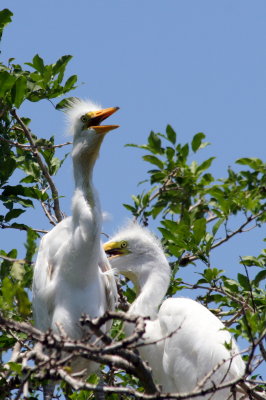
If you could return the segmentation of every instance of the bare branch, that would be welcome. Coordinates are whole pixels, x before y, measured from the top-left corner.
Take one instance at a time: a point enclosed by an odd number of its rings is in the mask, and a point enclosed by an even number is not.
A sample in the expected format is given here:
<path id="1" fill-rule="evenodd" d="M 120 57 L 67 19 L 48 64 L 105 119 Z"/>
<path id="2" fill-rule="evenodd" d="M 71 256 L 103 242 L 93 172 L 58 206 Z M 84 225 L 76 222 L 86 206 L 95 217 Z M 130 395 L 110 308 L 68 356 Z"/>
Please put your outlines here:
<path id="1" fill-rule="evenodd" d="M 223 294 L 228 297 L 234 301 L 238 302 L 242 306 L 242 310 L 244 310 L 247 308 L 252 311 L 252 307 L 248 304 L 246 299 L 243 297 L 239 295 L 238 296 L 234 296 L 229 292 L 223 288 L 214 286 L 210 287 L 205 286 L 196 284 L 191 284 L 183 281 L 182 283 L 194 289 L 201 289 L 206 290 L 210 292 L 214 291 L 219 293 Z"/>
<path id="2" fill-rule="evenodd" d="M 27 231 L 28 229 L 28 228 L 25 224 L 25 226 L 21 225 L 17 226 L 12 226 L 1 223 L 0 222 L 0 227 L 3 229 L 16 229 L 22 231 Z M 44 233 L 44 234 L 48 233 L 48 230 L 39 229 L 33 228 L 29 228 L 32 230 L 35 232 L 40 233 Z"/>
<path id="3" fill-rule="evenodd" d="M 12 141 L 7 139 L 3 137 L 0 137 L 0 141 L 1 140 L 11 145 L 12 146 L 20 148 L 23 150 L 28 151 L 32 151 L 32 146 L 30 145 L 20 144 L 22 143 Z M 50 149 L 61 148 L 72 144 L 73 143 L 69 141 L 64 143 L 55 145 L 40 145 L 36 144 L 34 148 L 48 150 Z M 14 130 L 21 130 L 23 133 L 24 131 L 24 130 L 17 127 L 15 127 L 17 128 L 12 130 L 16 131 Z"/>
<path id="4" fill-rule="evenodd" d="M 248 217 L 244 223 L 237 229 L 229 234 L 228 234 L 222 239 L 218 242 L 214 244 L 211 248 L 212 249 L 213 249 L 219 246 L 227 241 L 237 234 L 239 233 L 243 233 L 245 232 L 244 228 L 251 222 L 256 219 L 263 214 L 264 211 L 260 211 L 260 212 L 254 215 Z M 255 226 L 251 228 L 254 229 Z"/>
<path id="5" fill-rule="evenodd" d="M 255 220 L 262 215 L 265 211 L 264 212 L 263 210 L 258 213 L 254 215 L 248 217 L 244 223 L 240 225 L 237 229 L 229 234 L 225 234 L 227 235 L 222 239 L 211 246 L 211 250 L 212 250 L 226 242 L 236 235 L 236 234 L 248 232 L 249 230 L 253 229 L 257 226 L 255 225 L 249 229 L 244 230 L 245 227 L 251 222 Z M 199 255 L 192 255 L 186 254 L 188 255 L 185 255 L 181 258 L 180 263 L 181 265 L 185 265 L 191 262 L 195 261 L 199 259 Z M 208 222 L 212 221 L 210 219 L 206 221 Z M 214 216 L 212 220 L 216 219 Z"/>
<path id="6" fill-rule="evenodd" d="M 51 224 L 55 226 L 56 224 L 56 223 L 53 218 L 51 214 L 49 212 L 44 202 L 41 202 L 41 205 L 46 216 Z"/>
<path id="7" fill-rule="evenodd" d="M 8 261 L 13 263 L 17 262 L 16 263 L 24 264 L 28 263 L 26 264 L 32 264 L 32 262 L 28 262 L 27 260 L 23 259 L 17 259 L 13 258 L 0 254 L 0 258 L 6 261 Z"/>
<path id="8" fill-rule="evenodd" d="M 32 349 L 16 354 L 16 360 L 22 360 L 24 374 L 20 381 L 5 381 L 4 391 L 12 389 L 12 385 L 21 392 L 27 393 L 28 387 L 28 379 L 33 374 L 38 379 L 64 380 L 76 390 L 81 389 L 105 393 L 114 393 L 131 396 L 136 399 L 145 400 L 157 400 L 170 399 L 181 400 L 192 399 L 198 396 L 210 395 L 221 389 L 230 388 L 248 393 L 249 398 L 259 400 L 265 399 L 261 393 L 255 392 L 255 388 L 250 385 L 244 385 L 244 377 L 227 382 L 222 382 L 216 386 L 210 382 L 210 387 L 204 389 L 202 384 L 191 393 L 175 393 L 169 394 L 161 393 L 153 382 L 151 371 L 135 352 L 128 347 L 138 342 L 144 330 L 145 320 L 141 317 L 132 317 L 120 312 L 118 313 L 112 312 L 92 321 L 94 334 L 102 338 L 101 327 L 111 318 L 115 318 L 132 323 L 136 323 L 138 327 L 130 337 L 119 342 L 114 342 L 109 338 L 109 344 L 103 342 L 96 346 L 83 341 L 77 341 L 67 338 L 63 330 L 59 329 L 60 335 L 49 332 L 43 333 L 29 324 L 6 319 L 0 315 L 0 327 L 4 330 L 12 330 L 26 333 L 29 339 L 37 340 Z M 70 375 L 65 367 L 67 363 L 77 356 L 87 358 L 94 361 L 108 365 L 112 368 L 122 369 L 128 373 L 137 376 L 146 390 L 144 394 L 132 388 L 116 386 L 92 385 L 88 383 L 78 374 Z M 83 316 L 82 320 L 86 326 L 89 320 L 87 316 Z M 258 346 L 264 337 L 260 337 L 253 345 Z M 208 375 L 205 380 L 212 379 Z M 35 365 L 32 364 L 31 360 L 35 360 Z"/>

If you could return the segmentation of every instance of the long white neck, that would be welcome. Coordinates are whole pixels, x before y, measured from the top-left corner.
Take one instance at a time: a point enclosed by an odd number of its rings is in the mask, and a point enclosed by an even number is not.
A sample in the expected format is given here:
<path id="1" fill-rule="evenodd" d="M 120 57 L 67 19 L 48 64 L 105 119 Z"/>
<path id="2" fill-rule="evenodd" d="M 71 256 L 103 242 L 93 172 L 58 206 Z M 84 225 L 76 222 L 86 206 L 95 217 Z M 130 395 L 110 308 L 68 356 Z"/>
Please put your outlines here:
<path id="1" fill-rule="evenodd" d="M 150 261 L 146 261 L 144 265 L 140 268 L 141 272 L 136 277 L 136 285 L 139 289 L 139 293 L 136 299 L 132 304 L 129 310 L 129 313 L 132 314 L 144 316 L 148 316 L 152 319 L 155 319 L 157 315 L 159 306 L 163 299 L 167 291 L 169 285 L 170 279 L 170 270 L 168 262 L 164 256 L 157 255 L 152 257 Z"/>
<path id="2" fill-rule="evenodd" d="M 72 202 L 72 239 L 73 257 L 78 257 L 79 262 L 77 263 L 75 272 L 77 275 L 89 278 L 94 274 L 98 274 L 98 261 L 101 243 L 100 239 L 102 222 L 102 216 L 100 202 L 92 181 L 93 171 L 94 165 L 98 155 L 100 142 L 98 148 L 95 145 L 91 151 L 83 142 L 75 144 L 72 155 L 74 172 L 75 186 L 75 190 Z"/>

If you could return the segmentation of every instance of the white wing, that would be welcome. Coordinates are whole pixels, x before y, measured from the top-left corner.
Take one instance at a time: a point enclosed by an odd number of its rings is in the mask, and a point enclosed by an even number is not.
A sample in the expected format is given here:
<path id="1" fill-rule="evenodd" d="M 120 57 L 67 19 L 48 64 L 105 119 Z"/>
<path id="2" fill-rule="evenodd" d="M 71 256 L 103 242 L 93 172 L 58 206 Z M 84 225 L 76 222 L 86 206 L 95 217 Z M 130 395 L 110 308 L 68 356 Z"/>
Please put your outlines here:
<path id="1" fill-rule="evenodd" d="M 163 337 L 170 337 L 165 342 L 163 356 L 163 368 L 166 375 L 171 379 L 173 387 L 178 388 L 178 392 L 187 392 L 191 391 L 210 373 L 210 377 L 206 381 L 203 388 L 211 387 L 213 381 L 217 384 L 234 379 L 241 376 L 244 371 L 244 364 L 241 358 L 238 354 L 239 351 L 235 342 L 220 320 L 210 312 L 207 308 L 196 302 L 190 299 L 184 298 L 172 298 L 165 301 L 161 306 L 158 317 L 160 322 L 161 332 Z M 226 400 L 230 394 L 228 390 L 217 391 L 212 398 L 214 400 Z M 231 351 L 226 349 L 224 343 L 231 344 Z"/>
<path id="2" fill-rule="evenodd" d="M 60 266 L 59 254 L 61 254 L 63 249 L 68 243 L 70 235 L 70 231 L 71 217 L 65 219 L 57 225 L 48 233 L 42 238 L 39 249 L 37 258 L 34 269 L 33 286 L 33 309 L 36 326 L 41 330 L 45 331 L 51 327 L 53 314 L 54 313 L 55 305 L 56 287 L 58 270 Z"/>

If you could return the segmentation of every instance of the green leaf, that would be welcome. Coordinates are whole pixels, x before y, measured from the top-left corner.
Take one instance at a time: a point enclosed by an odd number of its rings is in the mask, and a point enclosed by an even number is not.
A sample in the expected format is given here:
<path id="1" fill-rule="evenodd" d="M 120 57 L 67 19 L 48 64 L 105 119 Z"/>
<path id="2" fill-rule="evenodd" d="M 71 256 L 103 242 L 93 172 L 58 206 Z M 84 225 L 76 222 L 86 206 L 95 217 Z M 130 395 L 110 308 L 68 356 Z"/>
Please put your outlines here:
<path id="1" fill-rule="evenodd" d="M 43 73 L 45 69 L 44 64 L 44 62 L 42 58 L 37 54 L 33 57 L 32 64 L 32 65 L 38 72 Z"/>
<path id="2" fill-rule="evenodd" d="M 210 157 L 210 158 L 206 160 L 201 164 L 197 167 L 197 172 L 201 172 L 207 169 L 211 166 L 212 162 L 215 158 L 216 157 Z"/>
<path id="3" fill-rule="evenodd" d="M 166 129 L 166 133 L 168 138 L 171 143 L 175 144 L 176 142 L 176 133 L 171 126 L 172 125 L 167 125 Z"/>
<path id="4" fill-rule="evenodd" d="M 161 169 L 163 169 L 164 165 L 164 164 L 161 160 L 154 156 L 150 155 L 146 155 L 142 157 L 143 159 L 144 160 L 157 166 Z"/>
<path id="5" fill-rule="evenodd" d="M 152 131 L 149 136 L 148 139 L 149 148 L 152 152 L 156 154 L 157 153 L 162 153 L 161 144 L 161 139 Z"/>
<path id="6" fill-rule="evenodd" d="M 19 209 L 13 209 L 7 213 L 5 217 L 5 222 L 9 222 L 11 219 L 18 218 L 21 214 L 25 212 L 25 210 Z"/>
<path id="7" fill-rule="evenodd" d="M 242 274 L 238 273 L 237 277 L 238 279 L 238 281 L 242 287 L 246 290 L 250 290 L 250 282 L 247 276 L 246 276 Z"/>
<path id="8" fill-rule="evenodd" d="M 76 100 L 78 98 L 74 97 L 69 97 L 67 98 L 66 98 L 62 100 L 57 104 L 55 108 L 58 110 L 66 111 L 67 110 L 71 107 L 72 102 Z M 136 147 L 138 146 L 136 145 L 135 145 Z"/>
<path id="9" fill-rule="evenodd" d="M 8 9 L 4 9 L 0 11 L 0 40 L 1 40 L 4 28 L 5 28 L 5 26 L 9 24 L 12 20 L 13 13 Z"/>
<path id="10" fill-rule="evenodd" d="M 19 108 L 23 101 L 26 96 L 27 86 L 27 80 L 25 76 L 21 76 L 16 80 L 15 89 L 15 96 L 14 103 L 15 107 Z"/>
<path id="11" fill-rule="evenodd" d="M 266 279 L 266 270 L 263 270 L 259 272 L 256 276 L 253 281 L 256 286 L 260 285 L 259 284 L 262 280 Z"/>
<path id="12" fill-rule="evenodd" d="M 236 159 L 236 163 L 243 165 L 247 165 L 253 169 L 258 169 L 258 168 L 263 166 L 263 161 L 257 158 L 242 158 L 237 160 Z"/>
<path id="13" fill-rule="evenodd" d="M 215 236 L 218 230 L 224 221 L 224 219 L 222 218 L 220 219 L 213 225 L 212 230 L 213 236 Z"/>
<path id="14" fill-rule="evenodd" d="M 5 96 L 7 93 L 13 86 L 16 80 L 16 78 L 15 76 L 10 74 L 6 71 L 0 71 L 0 97 L 5 97 Z"/>
<path id="15" fill-rule="evenodd" d="M 65 55 L 63 56 L 57 60 L 57 62 L 52 66 L 52 70 L 54 75 L 58 74 L 60 72 L 64 72 L 65 69 L 67 64 L 73 57 L 74 56 L 69 55 Z"/>
<path id="16" fill-rule="evenodd" d="M 213 280 L 217 280 L 218 279 L 220 274 L 223 271 L 216 268 L 210 269 L 212 268 L 208 268 L 204 270 L 204 272 L 203 276 L 206 278 L 207 282 L 211 283 Z"/>
<path id="17" fill-rule="evenodd" d="M 195 135 L 194 136 L 192 140 L 191 145 L 193 152 L 196 152 L 200 147 L 202 143 L 202 140 L 207 136 L 204 133 L 200 132 Z"/>
<path id="18" fill-rule="evenodd" d="M 189 145 L 186 143 L 180 150 L 180 154 L 184 159 L 185 160 L 186 160 L 189 154 Z"/>
<path id="19" fill-rule="evenodd" d="M 197 244 L 199 244 L 202 239 L 204 238 L 206 231 L 206 219 L 204 218 L 200 218 L 202 219 L 199 219 L 194 222 L 193 231 L 193 236 L 196 243 Z"/>
<path id="20" fill-rule="evenodd" d="M 77 75 L 72 75 L 74 76 L 69 77 L 66 82 L 64 86 L 64 92 L 67 92 L 75 88 L 74 86 L 76 83 L 78 78 Z"/>
<path id="21" fill-rule="evenodd" d="M 131 205 L 123 203 L 123 206 L 131 212 L 133 213 L 137 211 L 135 207 Z"/>
<path id="22" fill-rule="evenodd" d="M 19 375 L 23 374 L 22 373 L 23 368 L 22 364 L 20 364 L 13 362 L 9 362 L 6 364 L 8 364 L 11 370 L 15 372 Z"/>

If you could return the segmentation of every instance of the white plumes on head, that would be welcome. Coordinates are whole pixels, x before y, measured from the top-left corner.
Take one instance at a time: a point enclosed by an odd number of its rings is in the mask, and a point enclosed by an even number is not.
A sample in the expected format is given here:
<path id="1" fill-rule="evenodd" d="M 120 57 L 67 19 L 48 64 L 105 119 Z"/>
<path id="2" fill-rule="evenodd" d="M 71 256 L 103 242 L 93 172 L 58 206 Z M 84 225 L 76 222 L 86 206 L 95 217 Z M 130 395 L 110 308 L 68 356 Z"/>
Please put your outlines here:
<path id="1" fill-rule="evenodd" d="M 136 248 L 140 248 L 140 252 L 144 247 L 148 251 L 153 251 L 157 248 L 159 252 L 163 252 L 163 247 L 160 240 L 149 230 L 143 227 L 136 222 L 129 220 L 112 236 L 109 240 L 114 241 L 118 241 L 125 240 L 132 243 L 136 243 Z"/>
<path id="2" fill-rule="evenodd" d="M 68 128 L 67 130 L 69 134 L 73 135 L 77 126 L 80 122 L 80 120 L 81 116 L 91 111 L 97 111 L 102 109 L 101 105 L 88 99 L 87 100 L 83 100 L 78 98 L 71 98 L 73 99 L 69 100 L 67 106 L 65 110 L 67 118 L 67 124 Z"/>

